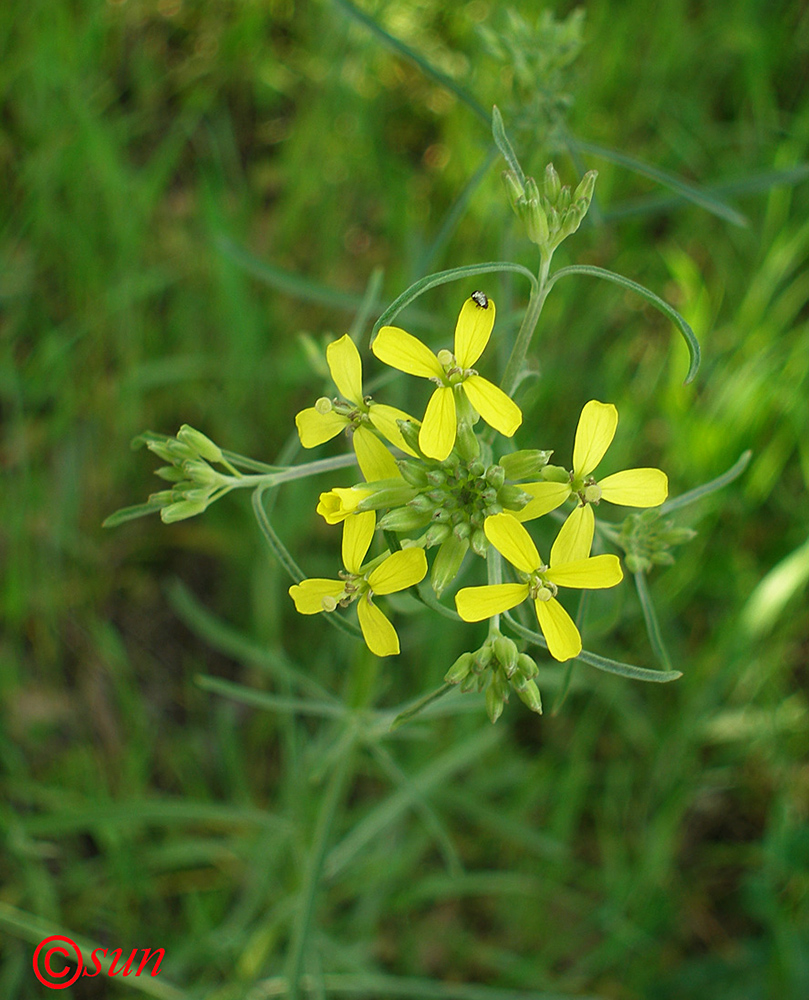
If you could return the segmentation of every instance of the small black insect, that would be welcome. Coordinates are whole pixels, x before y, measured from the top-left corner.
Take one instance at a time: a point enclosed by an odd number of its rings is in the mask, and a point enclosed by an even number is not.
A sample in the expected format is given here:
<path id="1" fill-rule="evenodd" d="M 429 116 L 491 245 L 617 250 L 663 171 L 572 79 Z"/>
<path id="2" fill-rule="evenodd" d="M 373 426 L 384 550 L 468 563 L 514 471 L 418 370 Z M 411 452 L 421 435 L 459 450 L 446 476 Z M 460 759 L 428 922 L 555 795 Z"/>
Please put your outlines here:
<path id="1" fill-rule="evenodd" d="M 483 309 L 487 309 L 489 302 L 487 295 L 483 291 L 477 290 L 471 294 L 471 298 L 475 303 L 478 306 Z"/>

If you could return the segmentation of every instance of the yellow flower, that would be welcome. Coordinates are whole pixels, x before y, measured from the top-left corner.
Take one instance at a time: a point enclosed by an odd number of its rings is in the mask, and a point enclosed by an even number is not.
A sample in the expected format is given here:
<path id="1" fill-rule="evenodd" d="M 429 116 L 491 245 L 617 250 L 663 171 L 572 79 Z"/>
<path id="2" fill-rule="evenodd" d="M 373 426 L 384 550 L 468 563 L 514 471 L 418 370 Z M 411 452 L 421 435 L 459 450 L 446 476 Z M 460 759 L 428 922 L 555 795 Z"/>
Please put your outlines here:
<path id="1" fill-rule="evenodd" d="M 330 372 L 343 400 L 320 398 L 315 406 L 303 410 L 296 415 L 296 425 L 303 448 L 313 448 L 331 439 L 347 427 L 353 430 L 352 441 L 360 468 L 367 481 L 392 478 L 399 474 L 394 457 L 371 429 L 372 427 L 398 448 L 411 455 L 415 455 L 402 436 L 396 420 L 413 420 L 406 413 L 393 407 L 375 403 L 368 397 L 363 396 L 361 358 L 355 345 L 347 334 L 327 346 L 326 354 Z"/>
<path id="2" fill-rule="evenodd" d="M 668 495 L 668 482 L 666 474 L 656 468 L 636 468 L 612 474 L 598 481 L 592 475 L 612 441 L 618 424 L 618 413 L 614 405 L 591 400 L 583 408 L 576 432 L 573 457 L 573 469 L 567 482 L 541 482 L 520 484 L 520 488 L 534 497 L 525 507 L 513 515 L 520 521 L 530 520 L 552 511 L 574 495 L 581 501 L 568 518 L 576 524 L 576 530 L 592 537 L 594 528 L 593 505 L 603 500 L 623 506 L 652 507 L 662 504 Z"/>
<path id="3" fill-rule="evenodd" d="M 538 622 L 552 656 L 560 662 L 577 656 L 582 648 L 581 637 L 575 624 L 556 598 L 558 586 L 580 589 L 602 589 L 617 585 L 624 577 L 616 555 L 600 555 L 588 558 L 591 539 L 581 534 L 569 519 L 563 526 L 551 550 L 549 566 L 543 565 L 538 552 L 526 529 L 511 514 L 501 513 L 486 518 L 484 530 L 489 541 L 516 569 L 523 582 L 464 588 L 456 595 L 456 609 L 463 620 L 470 622 L 483 620 L 508 610 L 530 597 L 534 604 Z"/>
<path id="4" fill-rule="evenodd" d="M 507 437 L 512 437 L 522 421 L 522 414 L 519 408 L 501 389 L 479 375 L 473 367 L 489 341 L 495 319 L 495 304 L 477 291 L 462 306 L 456 325 L 453 353 L 443 350 L 437 355 L 420 341 L 400 328 L 389 326 L 382 327 L 372 345 L 373 352 L 381 361 L 407 373 L 432 380 L 438 385 L 429 401 L 419 435 L 419 446 L 424 454 L 441 462 L 448 457 L 455 443 L 457 428 L 456 393 L 463 391 L 471 405 L 489 425 Z"/>
<path id="5" fill-rule="evenodd" d="M 375 512 L 367 510 L 345 520 L 342 543 L 342 556 L 346 572 L 341 572 L 338 580 L 317 578 L 306 579 L 288 589 L 299 614 L 310 615 L 324 611 L 329 612 L 356 601 L 359 622 L 365 641 L 372 653 L 380 657 L 399 653 L 400 647 L 397 634 L 391 622 L 373 602 L 374 596 L 398 592 L 420 582 L 427 573 L 427 561 L 423 549 L 414 547 L 388 554 L 363 565 L 374 534 L 375 524 Z"/>

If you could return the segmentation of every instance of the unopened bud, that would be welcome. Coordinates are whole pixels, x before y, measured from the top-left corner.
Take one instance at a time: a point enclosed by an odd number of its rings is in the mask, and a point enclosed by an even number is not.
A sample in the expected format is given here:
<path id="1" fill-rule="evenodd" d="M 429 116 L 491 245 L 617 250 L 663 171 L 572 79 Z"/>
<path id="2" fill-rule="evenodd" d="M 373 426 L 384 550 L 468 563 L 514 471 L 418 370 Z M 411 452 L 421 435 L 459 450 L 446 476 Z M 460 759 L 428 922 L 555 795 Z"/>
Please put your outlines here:
<path id="1" fill-rule="evenodd" d="M 465 555 L 469 547 L 469 540 L 458 538 L 453 532 L 441 544 L 432 567 L 431 582 L 434 591 L 439 598 L 444 590 L 455 578 L 459 571 Z"/>
<path id="2" fill-rule="evenodd" d="M 497 660 L 507 677 L 511 677 L 517 668 L 518 664 L 518 651 L 515 643 L 509 638 L 501 635 L 494 640 L 493 647 L 494 654 Z"/>
<path id="3" fill-rule="evenodd" d="M 412 486 L 423 487 L 427 485 L 428 481 L 427 469 L 419 461 L 409 460 L 401 460 L 396 462 L 403 479 Z"/>
<path id="4" fill-rule="evenodd" d="M 192 517 L 205 511 L 208 505 L 207 501 L 183 500 L 163 507 L 160 512 L 161 519 L 165 523 L 171 523 Z"/>
<path id="5" fill-rule="evenodd" d="M 408 502 L 408 507 L 413 510 L 422 513 L 428 513 L 431 515 L 436 508 L 436 499 L 421 493 Z M 438 497 L 439 502 L 443 498 L 443 494 Z"/>
<path id="6" fill-rule="evenodd" d="M 433 516 L 433 521 L 427 529 L 423 537 L 425 547 L 429 548 L 442 543 L 448 536 L 451 532 L 451 527 L 447 524 L 436 523 Z"/>
<path id="7" fill-rule="evenodd" d="M 176 483 L 185 479 L 185 474 L 182 469 L 172 465 L 173 466 L 164 466 L 155 470 L 155 474 L 160 478 L 167 481 Z"/>
<path id="8" fill-rule="evenodd" d="M 370 495 L 366 496 L 356 507 L 359 512 L 384 508 L 388 507 L 393 508 L 405 505 L 417 495 L 416 489 L 405 482 L 400 478 L 396 478 L 367 483 L 362 486 L 363 491 L 370 491 Z"/>
<path id="9" fill-rule="evenodd" d="M 533 712 L 538 714 L 542 714 L 542 703 L 540 693 L 535 681 L 529 680 L 525 686 L 517 691 L 518 695 L 525 705 Z"/>
<path id="10" fill-rule="evenodd" d="M 561 191 L 561 184 L 559 176 L 553 164 L 550 163 L 546 166 L 544 178 L 544 193 L 553 206 L 554 206 Z"/>
<path id="11" fill-rule="evenodd" d="M 503 486 L 505 478 L 505 471 L 501 465 L 492 465 L 485 471 L 485 478 L 488 484 L 496 490 Z"/>
<path id="12" fill-rule="evenodd" d="M 559 466 L 547 465 L 541 471 L 541 476 L 542 480 L 563 483 L 570 483 L 570 476 L 567 470 Z"/>
<path id="13" fill-rule="evenodd" d="M 480 457 L 480 443 L 478 438 L 469 422 L 465 420 L 460 420 L 457 425 L 455 447 L 458 453 L 465 462 L 474 462 Z"/>
<path id="14" fill-rule="evenodd" d="M 497 501 L 505 508 L 511 510 L 521 510 L 532 499 L 531 495 L 516 485 L 510 484 L 506 484 L 497 492 Z"/>
<path id="15" fill-rule="evenodd" d="M 459 539 L 463 540 L 469 538 L 472 530 L 469 523 L 465 521 L 461 521 L 453 527 L 453 534 Z"/>
<path id="16" fill-rule="evenodd" d="M 588 209 L 593 197 L 595 184 L 598 174 L 598 170 L 591 170 L 586 172 L 579 184 L 575 190 L 573 197 L 574 202 L 585 201 L 585 213 Z"/>
<path id="17" fill-rule="evenodd" d="M 515 481 L 535 478 L 547 464 L 553 452 L 534 449 L 524 449 L 502 456 L 499 461 L 499 465 L 502 466 L 508 479 Z"/>
<path id="18" fill-rule="evenodd" d="M 496 723 L 503 711 L 504 707 L 504 702 L 499 696 L 494 684 L 491 682 L 486 691 L 485 700 L 487 713 L 492 723 Z"/>
<path id="19" fill-rule="evenodd" d="M 421 512 L 406 506 L 389 511 L 379 519 L 377 526 L 383 530 L 402 532 L 421 529 L 431 523 L 431 512 Z"/>
<path id="20" fill-rule="evenodd" d="M 539 673 L 539 669 L 532 657 L 525 653 L 521 653 L 518 657 L 518 668 L 521 675 L 525 678 L 530 680 L 536 677 Z"/>
<path id="21" fill-rule="evenodd" d="M 176 435 L 178 440 L 192 449 L 200 456 L 210 462 L 222 463 L 223 457 L 220 448 L 204 434 L 184 423 Z"/>
<path id="22" fill-rule="evenodd" d="M 514 211 L 519 214 L 521 201 L 525 200 L 525 191 L 516 174 L 511 170 L 507 170 L 503 172 L 502 177 L 510 202 Z"/>
<path id="23" fill-rule="evenodd" d="M 470 546 L 475 554 L 482 558 L 486 558 L 488 553 L 489 543 L 484 531 L 480 528 L 475 528 L 472 532 L 470 539 Z"/>
<path id="24" fill-rule="evenodd" d="M 473 655 L 469 652 L 465 652 L 458 657 L 446 674 L 444 678 L 445 682 L 451 684 L 457 684 L 464 680 L 469 674 L 472 668 L 473 660 Z"/>
<path id="25" fill-rule="evenodd" d="M 418 439 L 419 439 L 419 426 L 414 420 L 396 420 L 397 424 L 402 435 L 409 447 L 421 455 Z"/>

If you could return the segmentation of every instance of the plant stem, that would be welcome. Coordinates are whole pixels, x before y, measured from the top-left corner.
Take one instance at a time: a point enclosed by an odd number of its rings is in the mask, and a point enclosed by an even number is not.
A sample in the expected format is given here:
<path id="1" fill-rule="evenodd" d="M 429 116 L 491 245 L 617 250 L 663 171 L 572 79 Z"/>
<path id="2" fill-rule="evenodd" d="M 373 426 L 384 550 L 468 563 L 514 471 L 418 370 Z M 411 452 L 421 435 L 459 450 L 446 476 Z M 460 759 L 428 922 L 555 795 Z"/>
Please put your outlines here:
<path id="1" fill-rule="evenodd" d="M 511 395 L 519 384 L 523 375 L 528 350 L 547 295 L 550 289 L 548 279 L 551 260 L 551 255 L 542 254 L 539 268 L 537 285 L 533 286 L 526 311 L 504 373 L 501 387 L 506 394 Z"/>

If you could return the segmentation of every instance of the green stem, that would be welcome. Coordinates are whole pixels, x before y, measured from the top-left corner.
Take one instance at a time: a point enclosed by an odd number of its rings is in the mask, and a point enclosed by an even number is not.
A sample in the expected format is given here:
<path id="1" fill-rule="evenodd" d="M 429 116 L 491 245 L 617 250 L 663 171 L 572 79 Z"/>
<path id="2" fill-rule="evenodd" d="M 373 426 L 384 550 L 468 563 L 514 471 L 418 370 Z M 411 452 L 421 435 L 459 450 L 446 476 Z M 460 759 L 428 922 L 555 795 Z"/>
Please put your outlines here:
<path id="1" fill-rule="evenodd" d="M 518 386 L 525 368 L 526 359 L 531 340 L 551 285 L 548 280 L 551 256 L 542 254 L 537 285 L 532 286 L 528 306 L 506 367 L 501 386 L 504 392 L 510 396 Z"/>
<path id="2" fill-rule="evenodd" d="M 502 583 L 502 564 L 500 553 L 495 550 L 493 546 L 490 546 L 487 556 L 487 581 L 488 585 L 497 585 Z M 490 618 L 488 635 L 490 636 L 494 633 L 499 633 L 500 615 L 499 613 Z"/>
<path id="3" fill-rule="evenodd" d="M 352 453 L 287 467 L 271 473 L 252 475 L 242 475 L 228 484 L 228 489 L 238 488 L 259 487 L 270 488 L 278 486 L 284 483 L 340 469 L 357 465 L 356 456 Z"/>

